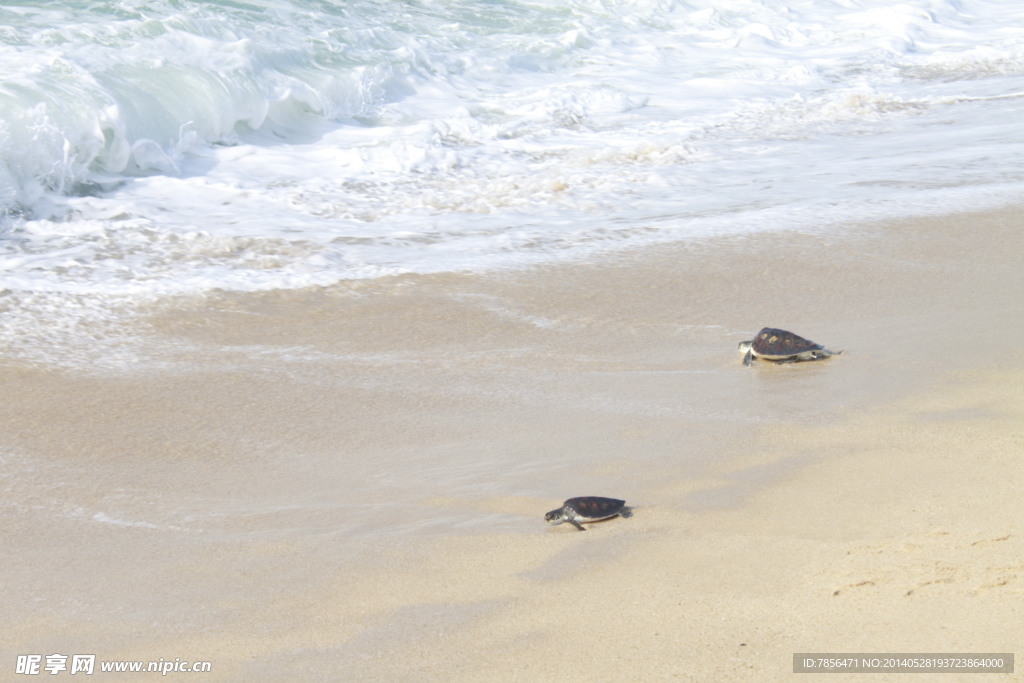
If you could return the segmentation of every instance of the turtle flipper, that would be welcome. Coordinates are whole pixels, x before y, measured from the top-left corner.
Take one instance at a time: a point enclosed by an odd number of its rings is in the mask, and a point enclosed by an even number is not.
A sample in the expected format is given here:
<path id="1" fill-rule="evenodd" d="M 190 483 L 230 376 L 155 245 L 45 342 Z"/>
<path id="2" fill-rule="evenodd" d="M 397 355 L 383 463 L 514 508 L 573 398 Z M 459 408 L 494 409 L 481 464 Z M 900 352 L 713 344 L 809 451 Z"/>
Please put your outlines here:
<path id="1" fill-rule="evenodd" d="M 574 519 L 570 519 L 566 520 L 568 521 L 575 526 L 578 530 L 582 531 L 586 531 L 585 527 L 582 526 L 579 522 Z"/>
<path id="2" fill-rule="evenodd" d="M 753 354 L 752 350 L 748 349 L 744 357 L 743 362 L 744 366 L 749 366 L 751 363 L 753 358 Z"/>

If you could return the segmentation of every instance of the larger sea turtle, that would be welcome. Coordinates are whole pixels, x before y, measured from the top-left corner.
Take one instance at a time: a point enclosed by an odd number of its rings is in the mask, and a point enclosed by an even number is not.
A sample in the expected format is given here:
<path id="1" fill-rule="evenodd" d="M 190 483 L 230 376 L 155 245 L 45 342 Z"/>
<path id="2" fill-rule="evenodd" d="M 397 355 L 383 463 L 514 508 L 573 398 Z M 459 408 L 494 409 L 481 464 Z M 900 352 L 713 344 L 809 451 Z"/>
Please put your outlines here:
<path id="1" fill-rule="evenodd" d="M 777 363 L 802 362 L 823 359 L 841 353 L 832 351 L 821 345 L 786 330 L 765 327 L 752 340 L 739 343 L 738 350 L 745 352 L 744 365 L 749 365 L 755 359 L 761 359 Z"/>

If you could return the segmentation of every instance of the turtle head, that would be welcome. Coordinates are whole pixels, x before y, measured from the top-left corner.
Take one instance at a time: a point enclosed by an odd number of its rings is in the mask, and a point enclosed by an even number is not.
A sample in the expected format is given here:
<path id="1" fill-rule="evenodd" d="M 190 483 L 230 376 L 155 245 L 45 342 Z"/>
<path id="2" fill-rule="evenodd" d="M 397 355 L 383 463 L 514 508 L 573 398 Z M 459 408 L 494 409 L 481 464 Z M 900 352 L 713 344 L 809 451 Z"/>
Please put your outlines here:
<path id="1" fill-rule="evenodd" d="M 564 509 L 560 508 L 546 513 L 545 518 L 546 522 L 559 522 L 563 521 L 563 510 Z"/>
<path id="2" fill-rule="evenodd" d="M 750 350 L 751 346 L 752 346 L 753 340 L 748 341 L 743 341 L 738 344 L 738 350 L 742 352 L 746 352 Z"/>

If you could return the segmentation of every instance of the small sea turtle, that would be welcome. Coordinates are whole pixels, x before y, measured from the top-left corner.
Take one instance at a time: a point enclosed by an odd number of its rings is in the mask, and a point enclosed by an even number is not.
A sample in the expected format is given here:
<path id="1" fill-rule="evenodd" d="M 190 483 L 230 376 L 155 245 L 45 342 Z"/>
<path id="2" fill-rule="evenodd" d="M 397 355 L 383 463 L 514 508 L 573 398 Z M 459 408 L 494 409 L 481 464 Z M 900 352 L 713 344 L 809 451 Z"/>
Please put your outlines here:
<path id="1" fill-rule="evenodd" d="M 763 328 L 753 340 L 740 342 L 738 346 L 739 350 L 745 352 L 744 365 L 749 365 L 755 359 L 761 359 L 777 363 L 800 362 L 818 360 L 842 353 L 831 351 L 816 343 L 785 330 L 770 328 Z"/>
<path id="2" fill-rule="evenodd" d="M 594 522 L 611 518 L 617 516 L 627 518 L 632 516 L 632 509 L 625 505 L 625 501 L 611 498 L 591 496 L 571 498 L 566 500 L 561 508 L 548 512 L 545 516 L 545 520 L 557 524 L 568 521 L 581 531 L 587 530 L 582 526 L 581 522 Z"/>

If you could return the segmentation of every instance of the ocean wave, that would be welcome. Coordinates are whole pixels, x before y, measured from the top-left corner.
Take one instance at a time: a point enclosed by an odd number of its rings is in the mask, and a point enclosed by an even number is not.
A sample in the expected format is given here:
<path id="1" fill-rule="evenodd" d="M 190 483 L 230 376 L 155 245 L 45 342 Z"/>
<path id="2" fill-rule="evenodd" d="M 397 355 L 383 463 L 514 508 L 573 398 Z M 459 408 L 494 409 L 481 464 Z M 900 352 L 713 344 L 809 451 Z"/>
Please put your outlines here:
<path id="1" fill-rule="evenodd" d="M 970 206 L 1012 196 L 1024 178 L 1024 151 L 1016 131 L 1024 86 L 1024 3 L 959 0 L 800 2 L 785 4 L 756 0 L 729 7 L 710 0 L 416 1 L 251 0 L 247 3 L 181 0 L 100 0 L 88 3 L 27 1 L 0 8 L 0 297 L 11 318 L 30 325 L 33 307 L 72 311 L 123 311 L 131 300 L 208 291 L 306 287 L 398 273 L 483 270 L 579 256 L 618 246 L 778 229 L 825 229 L 838 222 Z"/>

